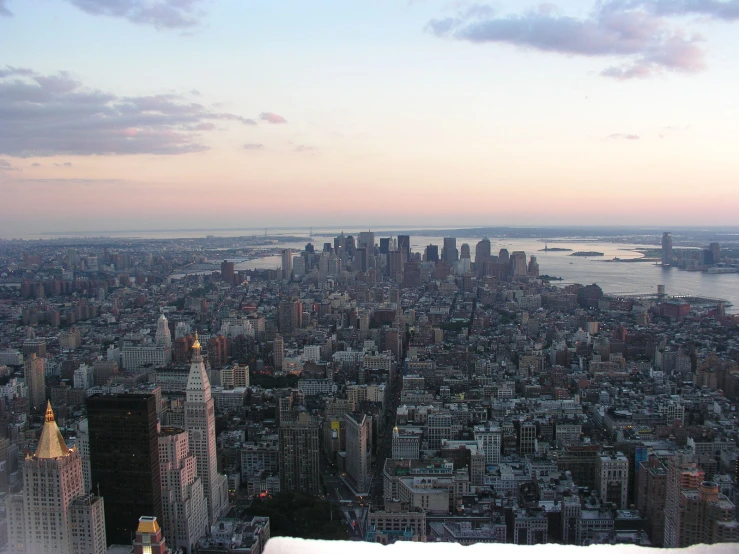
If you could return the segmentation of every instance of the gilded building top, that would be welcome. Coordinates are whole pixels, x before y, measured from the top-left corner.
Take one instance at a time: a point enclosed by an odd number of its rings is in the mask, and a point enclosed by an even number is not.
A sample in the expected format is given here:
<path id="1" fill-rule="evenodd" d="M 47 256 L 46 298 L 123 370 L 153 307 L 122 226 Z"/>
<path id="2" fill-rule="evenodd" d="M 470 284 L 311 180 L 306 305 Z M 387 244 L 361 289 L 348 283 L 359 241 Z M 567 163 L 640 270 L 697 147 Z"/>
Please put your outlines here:
<path id="1" fill-rule="evenodd" d="M 138 523 L 137 533 L 148 534 L 156 534 L 159 530 L 159 526 L 154 516 L 143 516 L 139 518 L 139 525 Z"/>
<path id="2" fill-rule="evenodd" d="M 51 459 L 69 456 L 70 452 L 59 429 L 55 420 L 53 411 L 50 402 L 47 402 L 45 421 L 35 454 L 35 458 L 42 459 Z"/>

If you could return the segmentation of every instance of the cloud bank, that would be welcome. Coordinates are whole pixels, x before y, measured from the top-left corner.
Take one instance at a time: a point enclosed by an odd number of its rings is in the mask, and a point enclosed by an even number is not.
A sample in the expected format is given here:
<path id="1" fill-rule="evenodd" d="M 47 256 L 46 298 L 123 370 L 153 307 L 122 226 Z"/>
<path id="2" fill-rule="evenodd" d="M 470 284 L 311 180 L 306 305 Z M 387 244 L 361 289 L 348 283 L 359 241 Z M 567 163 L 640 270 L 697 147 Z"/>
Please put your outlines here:
<path id="1" fill-rule="evenodd" d="M 700 15 L 722 20 L 731 21 L 739 20 L 739 0 L 730 0 L 726 1 L 714 0 L 643 0 L 639 1 L 631 0 L 622 0 L 616 3 L 625 8 L 630 8 L 643 7 L 660 16 Z"/>
<path id="2" fill-rule="evenodd" d="M 724 21 L 739 21 L 739 0 L 724 2 L 713 0 L 603 0 L 596 3 L 588 17 L 578 18 L 561 15 L 556 6 L 545 4 L 518 15 L 497 15 L 488 6 L 475 6 L 459 12 L 455 16 L 429 21 L 426 30 L 438 37 L 475 43 L 492 43 L 513 45 L 521 48 L 573 56 L 601 57 L 613 60 L 614 64 L 602 70 L 601 75 L 619 79 L 643 78 L 666 72 L 696 73 L 705 67 L 701 36 L 686 32 L 675 24 L 674 17 L 696 15 Z"/>
<path id="3" fill-rule="evenodd" d="M 0 159 L 0 171 L 20 171 L 20 169 L 14 166 L 9 162 L 6 160 Z"/>
<path id="4" fill-rule="evenodd" d="M 12 17 L 12 13 L 7 7 L 7 1 L 5 0 L 0 0 L 0 16 Z"/>
<path id="5" fill-rule="evenodd" d="M 205 0 L 66 0 L 70 4 L 91 15 L 121 18 L 135 24 L 152 26 L 158 29 L 187 29 L 197 26 L 204 14 L 200 7 Z"/>
<path id="6" fill-rule="evenodd" d="M 125 97 L 88 88 L 65 71 L 52 75 L 43 75 L 31 70 L 8 67 L 0 70 L 0 155 L 20 157 L 66 155 L 108 155 L 143 154 L 166 155 L 182 154 L 207 150 L 202 133 L 215 129 L 217 122 L 233 122 L 244 125 L 257 125 L 254 120 L 212 109 L 201 104 L 187 101 L 183 96 L 173 94 Z"/>

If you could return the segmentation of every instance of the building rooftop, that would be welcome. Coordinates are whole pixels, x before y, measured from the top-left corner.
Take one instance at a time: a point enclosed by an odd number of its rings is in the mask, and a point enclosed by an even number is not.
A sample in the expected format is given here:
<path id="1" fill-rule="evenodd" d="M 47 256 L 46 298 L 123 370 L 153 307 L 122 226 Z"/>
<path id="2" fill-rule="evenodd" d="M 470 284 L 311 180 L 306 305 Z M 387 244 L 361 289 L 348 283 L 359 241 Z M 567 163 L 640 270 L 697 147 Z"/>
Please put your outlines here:
<path id="1" fill-rule="evenodd" d="M 34 457 L 40 459 L 51 459 L 69 456 L 70 452 L 56 423 L 50 401 L 48 401 L 46 412 L 45 421 L 36 451 Z"/>

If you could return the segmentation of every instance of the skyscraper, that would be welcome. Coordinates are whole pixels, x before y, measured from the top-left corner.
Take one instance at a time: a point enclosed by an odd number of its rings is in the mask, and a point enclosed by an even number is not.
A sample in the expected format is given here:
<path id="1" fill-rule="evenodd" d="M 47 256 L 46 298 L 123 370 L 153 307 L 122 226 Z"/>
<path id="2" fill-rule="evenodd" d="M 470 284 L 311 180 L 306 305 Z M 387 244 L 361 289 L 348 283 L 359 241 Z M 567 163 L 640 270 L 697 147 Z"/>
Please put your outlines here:
<path id="1" fill-rule="evenodd" d="M 471 257 L 471 251 L 470 247 L 468 243 L 464 243 L 461 245 L 460 252 L 460 258 L 463 259 L 470 259 Z"/>
<path id="2" fill-rule="evenodd" d="M 459 253 L 456 246 L 456 238 L 452 237 L 448 237 L 443 239 L 443 245 L 442 252 L 441 256 L 444 261 L 450 265 L 453 265 L 459 258 Z"/>
<path id="3" fill-rule="evenodd" d="M 513 251 L 510 256 L 510 274 L 514 276 L 525 276 L 527 273 L 527 261 L 525 252 L 521 251 Z"/>
<path id="4" fill-rule="evenodd" d="M 530 258 L 527 270 L 527 274 L 532 277 L 539 277 L 539 265 L 536 256 L 531 255 Z"/>
<path id="5" fill-rule="evenodd" d="M 735 516 L 735 505 L 724 495 L 719 493 L 718 486 L 715 482 L 705 481 L 705 472 L 693 462 L 693 453 L 677 452 L 675 456 L 668 460 L 668 472 L 665 505 L 664 547 L 669 548 L 681 548 L 697 544 L 708 544 L 739 541 L 739 525 Z"/>
<path id="6" fill-rule="evenodd" d="M 616 452 L 609 454 L 601 454 L 596 459 L 596 469 L 595 473 L 596 481 L 596 491 L 603 502 L 609 502 L 615 504 L 618 509 L 628 509 L 627 501 L 629 481 L 629 460 L 620 452 Z"/>
<path id="7" fill-rule="evenodd" d="M 425 258 L 427 262 L 439 262 L 439 253 L 438 246 L 431 244 L 426 247 L 425 252 Z"/>
<path id="8" fill-rule="evenodd" d="M 345 248 L 346 252 L 349 257 L 353 257 L 356 246 L 355 238 L 351 235 L 348 235 L 345 240 Z"/>
<path id="9" fill-rule="evenodd" d="M 208 512 L 208 522 L 211 526 L 228 506 L 228 485 L 226 476 L 218 473 L 217 465 L 214 404 L 211 392 L 211 387 L 205 368 L 201 352 L 201 346 L 196 334 L 195 342 L 192 347 L 192 360 L 186 388 L 186 400 L 184 406 L 185 415 L 184 419 L 191 450 L 196 457 L 197 472 L 202 481 Z"/>
<path id="10" fill-rule="evenodd" d="M 346 239 L 343 231 L 341 234 L 334 238 L 334 250 L 338 256 L 342 250 L 344 251 L 346 247 Z"/>
<path id="11" fill-rule="evenodd" d="M 284 338 L 280 335 L 276 335 L 273 345 L 273 357 L 275 369 L 279 370 L 282 369 L 283 362 L 284 358 Z"/>
<path id="12" fill-rule="evenodd" d="M 221 280 L 230 285 L 234 285 L 235 269 L 235 263 L 225 260 L 221 264 Z"/>
<path id="13" fill-rule="evenodd" d="M 95 395 L 88 398 L 87 405 L 92 485 L 106 500 L 105 506 L 107 539 L 114 544 L 130 544 L 140 516 L 144 514 L 154 514 L 161 519 L 161 481 L 159 461 L 156 399 L 154 395 L 142 394 L 117 394 L 113 395 Z"/>
<path id="14" fill-rule="evenodd" d="M 43 409 L 46 399 L 45 376 L 44 359 L 39 357 L 33 352 L 24 363 L 24 382 L 28 388 L 29 398 L 31 410 L 38 410 Z"/>
<path id="15" fill-rule="evenodd" d="M 284 335 L 293 335 L 302 325 L 302 318 L 303 306 L 301 301 L 297 298 L 289 298 L 281 300 L 278 309 L 278 322 L 280 332 Z"/>
<path id="16" fill-rule="evenodd" d="M 353 269 L 362 272 L 366 272 L 368 268 L 368 252 L 367 248 L 362 246 L 363 247 L 358 247 L 355 251 L 355 256 L 354 260 Z"/>
<path id="17" fill-rule="evenodd" d="M 375 233 L 370 231 L 363 231 L 359 233 L 357 241 L 357 248 L 366 248 L 370 254 L 374 254 L 375 240 Z"/>
<path id="18" fill-rule="evenodd" d="M 510 262 L 510 255 L 508 250 L 504 248 L 503 248 L 499 250 L 498 263 L 507 267 L 509 266 Z"/>
<path id="19" fill-rule="evenodd" d="M 372 421 L 371 416 L 359 413 L 347 413 L 344 417 L 345 423 L 346 445 L 346 464 L 349 475 L 355 484 L 357 492 L 364 492 L 370 475 L 371 461 L 371 451 Z"/>
<path id="20" fill-rule="evenodd" d="M 105 530 L 103 499 L 85 494 L 83 484 L 81 459 L 76 449 L 67 447 L 55 421 L 50 402 L 46 410 L 45 421 L 35 454 L 26 456 L 23 466 L 23 494 L 10 499 L 8 514 L 9 545 L 11 554 L 38 554 L 46 552 L 57 554 L 76 554 L 81 553 L 104 554 L 107 549 Z"/>
<path id="21" fill-rule="evenodd" d="M 92 486 L 90 462 L 88 421 L 86 418 L 79 421 L 76 428 L 76 448 L 80 455 L 82 463 L 83 483 L 83 488 L 86 493 L 92 491 Z"/>
<path id="22" fill-rule="evenodd" d="M 721 248 L 719 243 L 715 242 L 709 244 L 709 250 L 711 253 L 712 263 L 717 264 L 721 262 Z"/>
<path id="23" fill-rule="evenodd" d="M 662 245 L 662 265 L 668 266 L 672 264 L 673 258 L 673 246 L 672 237 L 670 232 L 664 232 L 662 238 L 661 247 Z"/>
<path id="24" fill-rule="evenodd" d="M 184 429 L 169 427 L 162 429 L 159 438 L 160 467 L 162 479 L 162 510 L 163 514 L 162 525 L 165 534 L 174 548 L 182 548 L 188 552 L 192 552 L 197 540 L 208 531 L 207 507 L 201 478 L 197 475 L 195 458 L 190 450 L 188 434 Z"/>
<path id="25" fill-rule="evenodd" d="M 299 492 L 316 495 L 320 491 L 319 468 L 319 425 L 316 420 L 305 412 L 301 412 L 296 421 L 281 422 L 279 429 L 279 449 L 280 491 L 285 492 Z"/>
<path id="26" fill-rule="evenodd" d="M 391 250 L 387 256 L 387 269 L 389 277 L 393 279 L 398 283 L 402 283 L 403 270 L 404 266 L 402 251 L 398 250 Z"/>
<path id="27" fill-rule="evenodd" d="M 169 348 L 171 353 L 172 343 L 172 339 L 168 321 L 164 314 L 161 314 L 157 322 L 157 327 L 155 335 L 155 341 L 158 346 Z"/>
<path id="28" fill-rule="evenodd" d="M 285 280 L 289 280 L 292 275 L 292 249 L 282 249 L 282 278 Z"/>
<path id="29" fill-rule="evenodd" d="M 478 242 L 476 246 L 475 257 L 475 264 L 482 264 L 491 258 L 491 243 L 489 239 L 485 238 Z"/>
<path id="30" fill-rule="evenodd" d="M 410 235 L 398 235 L 397 238 L 398 245 L 398 249 L 403 253 L 404 261 L 410 261 L 411 254 Z"/>

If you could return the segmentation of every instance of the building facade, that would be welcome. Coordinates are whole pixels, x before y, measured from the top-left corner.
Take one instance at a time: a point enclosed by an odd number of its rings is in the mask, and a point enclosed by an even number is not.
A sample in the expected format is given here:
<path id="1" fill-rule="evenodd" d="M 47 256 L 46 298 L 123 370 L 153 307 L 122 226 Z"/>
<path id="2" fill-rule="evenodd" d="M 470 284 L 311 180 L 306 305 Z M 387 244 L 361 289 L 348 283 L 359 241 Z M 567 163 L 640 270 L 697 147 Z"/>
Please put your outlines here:
<path id="1" fill-rule="evenodd" d="M 190 449 L 195 456 L 198 475 L 202 480 L 208 511 L 208 523 L 213 524 L 228 506 L 228 485 L 226 476 L 218 473 L 217 465 L 214 402 L 211 392 L 211 388 L 204 364 L 199 341 L 197 336 L 192 348 L 192 361 L 186 389 L 185 414 L 185 428 L 188 434 Z"/>
<path id="2" fill-rule="evenodd" d="M 162 525 L 165 536 L 169 537 L 170 544 L 177 548 L 182 548 L 191 553 L 199 538 L 208 531 L 207 507 L 201 479 L 197 474 L 196 459 L 190 450 L 188 435 L 184 429 L 173 427 L 161 429 L 158 441 L 159 445 L 160 467 L 162 479 Z"/>
<path id="3" fill-rule="evenodd" d="M 114 544 L 130 544 L 132 535 L 142 514 L 154 514 L 161 519 L 161 479 L 159 462 L 156 402 L 154 395 L 128 394 L 95 395 L 88 398 L 87 403 L 91 476 L 93 490 L 98 491 L 105 498 L 106 532 L 109 541 Z"/>
<path id="4" fill-rule="evenodd" d="M 372 429 L 372 417 L 354 412 L 345 414 L 346 452 L 346 464 L 347 472 L 357 487 L 357 492 L 364 492 L 370 476 L 371 464 Z"/>
<path id="5" fill-rule="evenodd" d="M 305 413 L 301 413 L 296 421 L 287 421 L 280 424 L 279 433 L 279 449 L 280 491 L 285 492 L 299 492 L 316 495 L 320 493 L 319 468 L 319 424 Z"/>
<path id="6" fill-rule="evenodd" d="M 615 453 L 613 454 L 601 454 L 596 459 L 596 489 L 602 502 L 609 502 L 615 504 L 618 509 L 627 509 L 628 505 L 627 501 L 629 477 L 629 463 L 628 458 L 621 453 Z"/>
<path id="7" fill-rule="evenodd" d="M 45 369 L 44 358 L 38 357 L 35 353 L 31 353 L 24 363 L 24 382 L 28 389 L 31 410 L 39 410 L 43 408 L 46 400 Z"/>

